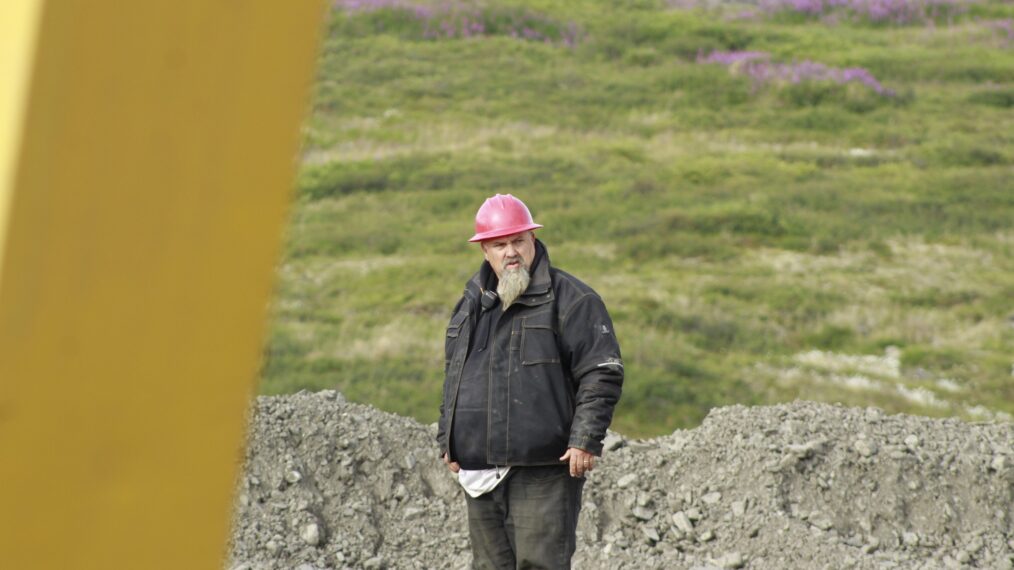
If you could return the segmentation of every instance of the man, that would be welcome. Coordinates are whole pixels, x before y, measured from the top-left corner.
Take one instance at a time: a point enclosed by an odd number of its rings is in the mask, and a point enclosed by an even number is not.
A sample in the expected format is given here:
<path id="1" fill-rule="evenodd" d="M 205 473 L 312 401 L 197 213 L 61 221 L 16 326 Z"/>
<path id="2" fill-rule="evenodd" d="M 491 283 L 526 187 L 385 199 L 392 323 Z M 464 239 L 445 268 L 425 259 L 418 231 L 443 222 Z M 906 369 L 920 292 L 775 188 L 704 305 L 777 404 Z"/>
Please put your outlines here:
<path id="1" fill-rule="evenodd" d="M 465 489 L 474 566 L 484 569 L 542 568 L 569 568 L 576 544 L 576 528 L 585 473 L 592 470 L 621 391 L 623 366 L 612 322 L 600 297 L 589 286 L 551 265 L 545 246 L 533 236 L 537 225 L 524 203 L 509 194 L 490 197 L 478 210 L 472 242 L 479 242 L 485 261 L 468 283 L 452 314 L 445 342 L 445 379 L 437 439 L 445 462 Z"/>

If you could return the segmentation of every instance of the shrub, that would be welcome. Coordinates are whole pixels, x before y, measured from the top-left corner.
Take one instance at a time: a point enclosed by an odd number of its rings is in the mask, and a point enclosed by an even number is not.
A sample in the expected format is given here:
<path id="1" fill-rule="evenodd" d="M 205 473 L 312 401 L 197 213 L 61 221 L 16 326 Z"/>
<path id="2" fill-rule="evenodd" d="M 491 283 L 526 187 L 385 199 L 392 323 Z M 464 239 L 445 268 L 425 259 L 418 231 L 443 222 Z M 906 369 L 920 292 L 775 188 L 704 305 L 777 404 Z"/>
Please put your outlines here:
<path id="1" fill-rule="evenodd" d="M 973 93 L 968 97 L 968 101 L 972 103 L 992 106 L 1004 109 L 1008 109 L 1014 107 L 1014 89 L 989 89 L 987 90 L 977 91 Z"/>

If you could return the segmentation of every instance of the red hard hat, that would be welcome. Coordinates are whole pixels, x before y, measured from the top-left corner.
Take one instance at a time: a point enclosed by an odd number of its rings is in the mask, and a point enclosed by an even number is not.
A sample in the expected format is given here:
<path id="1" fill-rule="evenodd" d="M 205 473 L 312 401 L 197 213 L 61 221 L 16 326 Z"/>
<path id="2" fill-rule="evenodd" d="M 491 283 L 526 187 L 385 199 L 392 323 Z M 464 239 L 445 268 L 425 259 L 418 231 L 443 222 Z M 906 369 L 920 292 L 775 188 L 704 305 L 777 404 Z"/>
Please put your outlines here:
<path id="1" fill-rule="evenodd" d="M 468 241 L 475 242 L 493 239 L 543 227 L 543 226 L 535 223 L 529 210 L 521 200 L 509 194 L 503 195 L 498 194 L 486 200 L 477 212 L 475 220 L 475 235 Z"/>

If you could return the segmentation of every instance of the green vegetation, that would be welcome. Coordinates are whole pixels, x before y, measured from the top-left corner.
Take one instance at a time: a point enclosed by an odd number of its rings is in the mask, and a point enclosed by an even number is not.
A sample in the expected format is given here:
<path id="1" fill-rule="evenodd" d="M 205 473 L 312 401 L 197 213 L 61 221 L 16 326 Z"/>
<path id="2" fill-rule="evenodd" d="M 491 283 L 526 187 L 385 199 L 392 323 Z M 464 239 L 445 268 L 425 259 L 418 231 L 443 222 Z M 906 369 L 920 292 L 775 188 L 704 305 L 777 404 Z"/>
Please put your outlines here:
<path id="1" fill-rule="evenodd" d="M 377 9 L 335 9 L 323 47 L 315 104 L 305 129 L 304 153 L 261 384 L 267 394 L 337 387 L 353 398 L 427 421 L 436 420 L 443 365 L 443 332 L 451 306 L 482 258 L 468 239 L 475 210 L 493 192 L 516 194 L 530 205 L 555 264 L 581 277 L 603 296 L 613 315 L 629 375 L 613 427 L 630 435 L 654 435 L 697 424 L 714 405 L 771 403 L 799 397 L 922 414 L 979 418 L 1014 410 L 1014 115 L 1014 43 L 990 23 L 1014 17 L 1014 4 L 983 0 L 968 12 L 930 26 L 796 18 L 732 19 L 732 11 L 676 10 L 662 2 L 599 0 L 579 4 L 533 1 L 478 5 L 429 4 L 427 10 L 377 1 Z M 765 70 L 698 62 L 700 55 L 715 52 L 763 52 L 773 66 L 809 61 L 838 70 L 862 67 L 886 89 L 882 94 L 857 81 L 758 79 Z M 528 38 L 511 36 L 512 26 L 533 26 Z"/>

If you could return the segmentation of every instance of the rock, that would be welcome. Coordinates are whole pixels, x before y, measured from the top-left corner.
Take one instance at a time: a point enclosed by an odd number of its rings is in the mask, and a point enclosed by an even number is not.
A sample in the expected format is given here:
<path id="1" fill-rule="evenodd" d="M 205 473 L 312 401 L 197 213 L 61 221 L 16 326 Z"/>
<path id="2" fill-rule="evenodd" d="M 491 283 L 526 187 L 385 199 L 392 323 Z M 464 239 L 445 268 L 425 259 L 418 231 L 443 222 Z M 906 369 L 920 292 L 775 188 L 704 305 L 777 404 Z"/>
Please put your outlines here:
<path id="1" fill-rule="evenodd" d="M 379 556 L 370 558 L 363 563 L 363 568 L 367 570 L 378 570 L 384 567 L 384 563 L 383 558 Z"/>
<path id="2" fill-rule="evenodd" d="M 284 478 L 288 483 L 293 484 L 298 483 L 302 478 L 302 474 L 297 470 L 292 470 L 286 471 Z"/>
<path id="3" fill-rule="evenodd" d="M 990 470 L 997 472 L 1002 472 L 1004 471 L 1008 461 L 1006 456 L 1001 454 L 995 454 L 990 464 Z"/>
<path id="4" fill-rule="evenodd" d="M 818 516 L 811 516 L 809 519 L 809 523 L 815 527 L 823 531 L 829 530 L 834 526 L 830 518 L 821 514 L 816 515 Z"/>
<path id="5" fill-rule="evenodd" d="M 691 508 L 686 510 L 686 516 L 692 521 L 697 521 L 701 520 L 703 516 L 700 510 L 696 508 Z"/>
<path id="6" fill-rule="evenodd" d="M 300 531 L 300 537 L 303 541 L 305 543 L 312 546 L 317 546 L 320 542 L 320 527 L 315 523 L 310 523 L 302 527 Z"/>
<path id="7" fill-rule="evenodd" d="M 403 517 L 405 521 L 417 519 L 425 513 L 425 509 L 417 507 L 406 507 L 403 512 Z"/>
<path id="8" fill-rule="evenodd" d="M 680 511 L 672 515 L 673 524 L 681 531 L 685 534 L 689 535 L 693 533 L 693 524 L 685 512 Z"/>
<path id="9" fill-rule="evenodd" d="M 706 504 L 712 505 L 717 503 L 721 500 L 722 496 L 720 492 L 712 492 L 706 494 L 701 497 L 701 500 Z"/>
<path id="10" fill-rule="evenodd" d="M 713 561 L 714 564 L 723 569 L 737 569 L 741 568 L 745 565 L 745 561 L 742 555 L 738 552 L 729 552 L 718 558 Z"/>
<path id="11" fill-rule="evenodd" d="M 744 515 L 746 511 L 746 501 L 732 501 L 732 512 L 735 517 L 740 517 Z"/>
<path id="12" fill-rule="evenodd" d="M 633 516 L 639 520 L 644 521 L 648 521 L 655 516 L 655 512 L 650 509 L 644 508 L 646 507 L 636 506 L 632 511 Z"/>
<path id="13" fill-rule="evenodd" d="M 403 483 L 398 483 L 395 488 L 393 492 L 393 497 L 398 500 L 404 500 L 408 495 L 408 491 L 406 487 Z"/>
<path id="14" fill-rule="evenodd" d="M 660 541 L 661 539 L 656 529 L 650 526 L 642 526 L 641 530 L 649 541 L 656 543 Z"/>
<path id="15" fill-rule="evenodd" d="M 701 533 L 698 538 L 700 542 L 709 542 L 714 539 L 714 533 L 709 530 Z"/>
<path id="16" fill-rule="evenodd" d="M 618 434 L 609 430 L 603 441 L 603 451 L 614 451 L 619 449 L 625 445 L 625 440 Z"/>
<path id="17" fill-rule="evenodd" d="M 876 453 L 876 447 L 870 442 L 865 439 L 859 439 L 854 442 L 853 447 L 861 456 L 866 457 L 870 457 Z"/>
<path id="18" fill-rule="evenodd" d="M 785 449 L 787 452 L 800 459 L 812 457 L 816 453 L 820 452 L 826 444 L 828 442 L 824 439 L 810 440 L 804 444 L 789 444 Z"/>
<path id="19" fill-rule="evenodd" d="M 621 477 L 620 477 L 616 484 L 617 487 L 622 488 L 627 488 L 631 486 L 636 482 L 638 478 L 636 473 L 630 473 Z"/>

